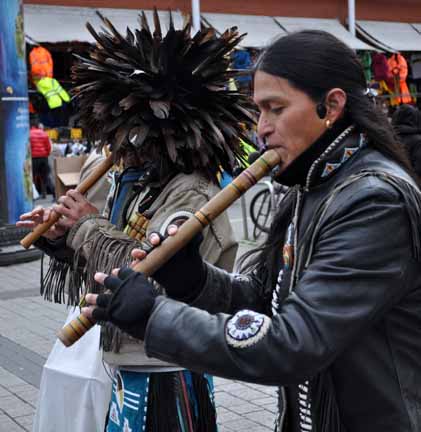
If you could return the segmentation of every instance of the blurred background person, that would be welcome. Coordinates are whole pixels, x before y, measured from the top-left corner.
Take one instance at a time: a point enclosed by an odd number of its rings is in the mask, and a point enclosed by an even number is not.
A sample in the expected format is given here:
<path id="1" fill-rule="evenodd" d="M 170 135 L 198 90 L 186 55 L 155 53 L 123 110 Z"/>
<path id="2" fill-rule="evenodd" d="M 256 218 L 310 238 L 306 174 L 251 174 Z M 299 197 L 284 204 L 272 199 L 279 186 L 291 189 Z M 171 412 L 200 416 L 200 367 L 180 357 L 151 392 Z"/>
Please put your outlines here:
<path id="1" fill-rule="evenodd" d="M 410 105 L 404 104 L 399 107 L 392 116 L 392 124 L 400 141 L 407 149 L 411 163 L 417 175 L 421 178 L 421 113 L 418 108 Z"/>
<path id="2" fill-rule="evenodd" d="M 48 161 L 48 156 L 50 155 L 52 147 L 51 142 L 47 134 L 39 123 L 37 117 L 31 118 L 30 139 L 32 158 L 33 178 L 36 188 L 39 193 L 41 198 L 46 198 L 47 193 L 54 194 L 54 187 L 50 178 L 50 169 Z"/>

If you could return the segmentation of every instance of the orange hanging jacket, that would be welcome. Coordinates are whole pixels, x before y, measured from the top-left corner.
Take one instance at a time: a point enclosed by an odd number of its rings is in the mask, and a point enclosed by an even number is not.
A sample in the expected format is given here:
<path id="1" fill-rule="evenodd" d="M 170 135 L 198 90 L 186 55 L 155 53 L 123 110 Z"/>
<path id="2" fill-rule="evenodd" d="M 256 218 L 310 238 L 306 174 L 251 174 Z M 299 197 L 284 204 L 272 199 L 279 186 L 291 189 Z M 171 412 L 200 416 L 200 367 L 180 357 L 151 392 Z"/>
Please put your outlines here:
<path id="1" fill-rule="evenodd" d="M 53 78 L 53 62 L 52 57 L 49 51 L 42 47 L 36 47 L 31 50 L 29 56 L 29 60 L 32 78 L 34 82 L 44 77 Z"/>
<path id="2" fill-rule="evenodd" d="M 406 81 L 408 74 L 408 68 L 407 63 L 405 59 L 402 55 L 398 53 L 399 54 L 393 54 L 388 60 L 389 67 L 393 77 L 394 81 L 395 93 L 397 93 L 396 98 L 392 99 L 392 104 L 394 105 L 402 103 L 411 103 L 412 99 Z"/>

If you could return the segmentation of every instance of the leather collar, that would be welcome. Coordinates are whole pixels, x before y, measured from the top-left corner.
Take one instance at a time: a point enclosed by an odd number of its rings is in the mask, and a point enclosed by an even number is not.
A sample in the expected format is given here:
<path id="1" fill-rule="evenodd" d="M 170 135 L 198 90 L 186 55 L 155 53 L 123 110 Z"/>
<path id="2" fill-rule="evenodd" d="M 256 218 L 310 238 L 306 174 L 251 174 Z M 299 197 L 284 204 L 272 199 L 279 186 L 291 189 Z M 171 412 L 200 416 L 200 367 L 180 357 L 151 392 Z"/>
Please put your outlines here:
<path id="1" fill-rule="evenodd" d="M 308 189 L 317 185 L 328 179 L 337 172 L 339 168 L 349 160 L 365 143 L 363 135 L 356 132 L 355 127 L 345 120 L 342 120 L 332 128 L 328 130 L 314 143 L 303 153 L 299 156 L 280 174 L 275 176 L 276 181 L 287 186 L 302 186 Z"/>

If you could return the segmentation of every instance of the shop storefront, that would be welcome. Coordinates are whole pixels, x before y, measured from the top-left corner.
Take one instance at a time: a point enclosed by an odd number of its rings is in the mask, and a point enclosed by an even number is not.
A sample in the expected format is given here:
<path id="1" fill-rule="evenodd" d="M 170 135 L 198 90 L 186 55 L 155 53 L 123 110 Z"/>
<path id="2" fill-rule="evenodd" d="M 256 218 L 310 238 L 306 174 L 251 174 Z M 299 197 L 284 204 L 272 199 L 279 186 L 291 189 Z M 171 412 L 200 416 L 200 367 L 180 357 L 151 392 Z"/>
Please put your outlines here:
<path id="1" fill-rule="evenodd" d="M 357 20 L 357 36 L 352 35 L 338 18 L 331 18 L 332 11 L 325 13 L 326 18 L 315 17 L 271 16 L 205 12 L 211 8 L 205 1 L 201 16 L 203 25 L 214 27 L 219 34 L 229 27 L 237 26 L 242 33 L 247 33 L 241 45 L 249 60 L 242 54 L 240 64 L 250 65 L 263 47 L 276 38 L 301 29 L 315 29 L 328 31 L 358 52 L 365 69 L 368 86 L 376 96 L 376 100 L 389 110 L 402 103 L 419 103 L 421 88 L 420 54 L 421 50 L 421 23 L 410 23 L 362 20 Z M 25 9 L 26 33 L 33 41 L 37 41 L 50 49 L 57 65 L 58 77 L 64 87 L 70 86 L 70 67 L 74 60 L 73 53 L 85 53 L 94 41 L 84 25 L 88 21 L 98 28 L 100 21 L 94 8 L 80 7 L 46 6 L 27 4 Z M 105 8 L 98 10 L 110 19 L 118 30 L 124 33 L 127 26 L 132 28 L 138 26 L 138 10 Z M 60 117 L 49 111 L 45 120 L 46 126 L 57 127 L 54 123 L 57 119 L 71 126 L 78 126 L 71 110 Z M 363 2 L 358 7 L 358 16 L 373 16 L 373 11 Z M 185 18 L 182 13 L 178 11 L 173 13 L 176 27 L 182 27 Z M 169 18 L 168 12 L 160 11 L 161 21 L 167 25 Z M 377 66 L 379 62 L 386 68 L 383 75 L 379 75 Z M 67 140 L 73 136 L 71 132 L 62 131 L 57 136 L 65 134 Z M 310 8 L 309 15 L 315 15 L 314 11 Z M 134 5 L 123 4 L 130 7 Z M 280 10 L 285 9 L 285 4 Z"/>

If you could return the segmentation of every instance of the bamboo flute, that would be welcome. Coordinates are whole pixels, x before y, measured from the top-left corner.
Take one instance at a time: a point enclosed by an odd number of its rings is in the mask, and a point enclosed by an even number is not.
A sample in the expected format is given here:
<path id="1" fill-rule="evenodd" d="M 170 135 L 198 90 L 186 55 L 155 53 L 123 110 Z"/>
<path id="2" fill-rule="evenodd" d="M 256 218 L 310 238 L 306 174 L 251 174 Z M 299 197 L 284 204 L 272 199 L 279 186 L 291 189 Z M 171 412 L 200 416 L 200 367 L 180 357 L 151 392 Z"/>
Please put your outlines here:
<path id="1" fill-rule="evenodd" d="M 146 276 L 150 276 L 173 256 L 179 250 L 189 243 L 195 235 L 201 231 L 213 220 L 224 211 L 245 192 L 256 183 L 273 168 L 281 162 L 281 158 L 278 150 L 268 150 L 251 165 L 215 196 L 204 206 L 180 226 L 176 235 L 167 237 L 160 246 L 152 250 L 146 257 L 133 268 L 136 271 L 144 273 Z M 70 346 L 86 333 L 95 323 L 82 315 L 80 315 L 62 328 L 58 333 L 58 337 L 65 346 Z"/>
<path id="2" fill-rule="evenodd" d="M 111 154 L 105 159 L 93 170 L 91 174 L 77 186 L 76 190 L 83 194 L 84 194 L 112 167 L 113 163 L 112 154 Z M 53 211 L 50 216 L 48 220 L 42 224 L 38 225 L 34 230 L 23 238 L 20 243 L 26 250 L 60 219 L 61 215 Z"/>

